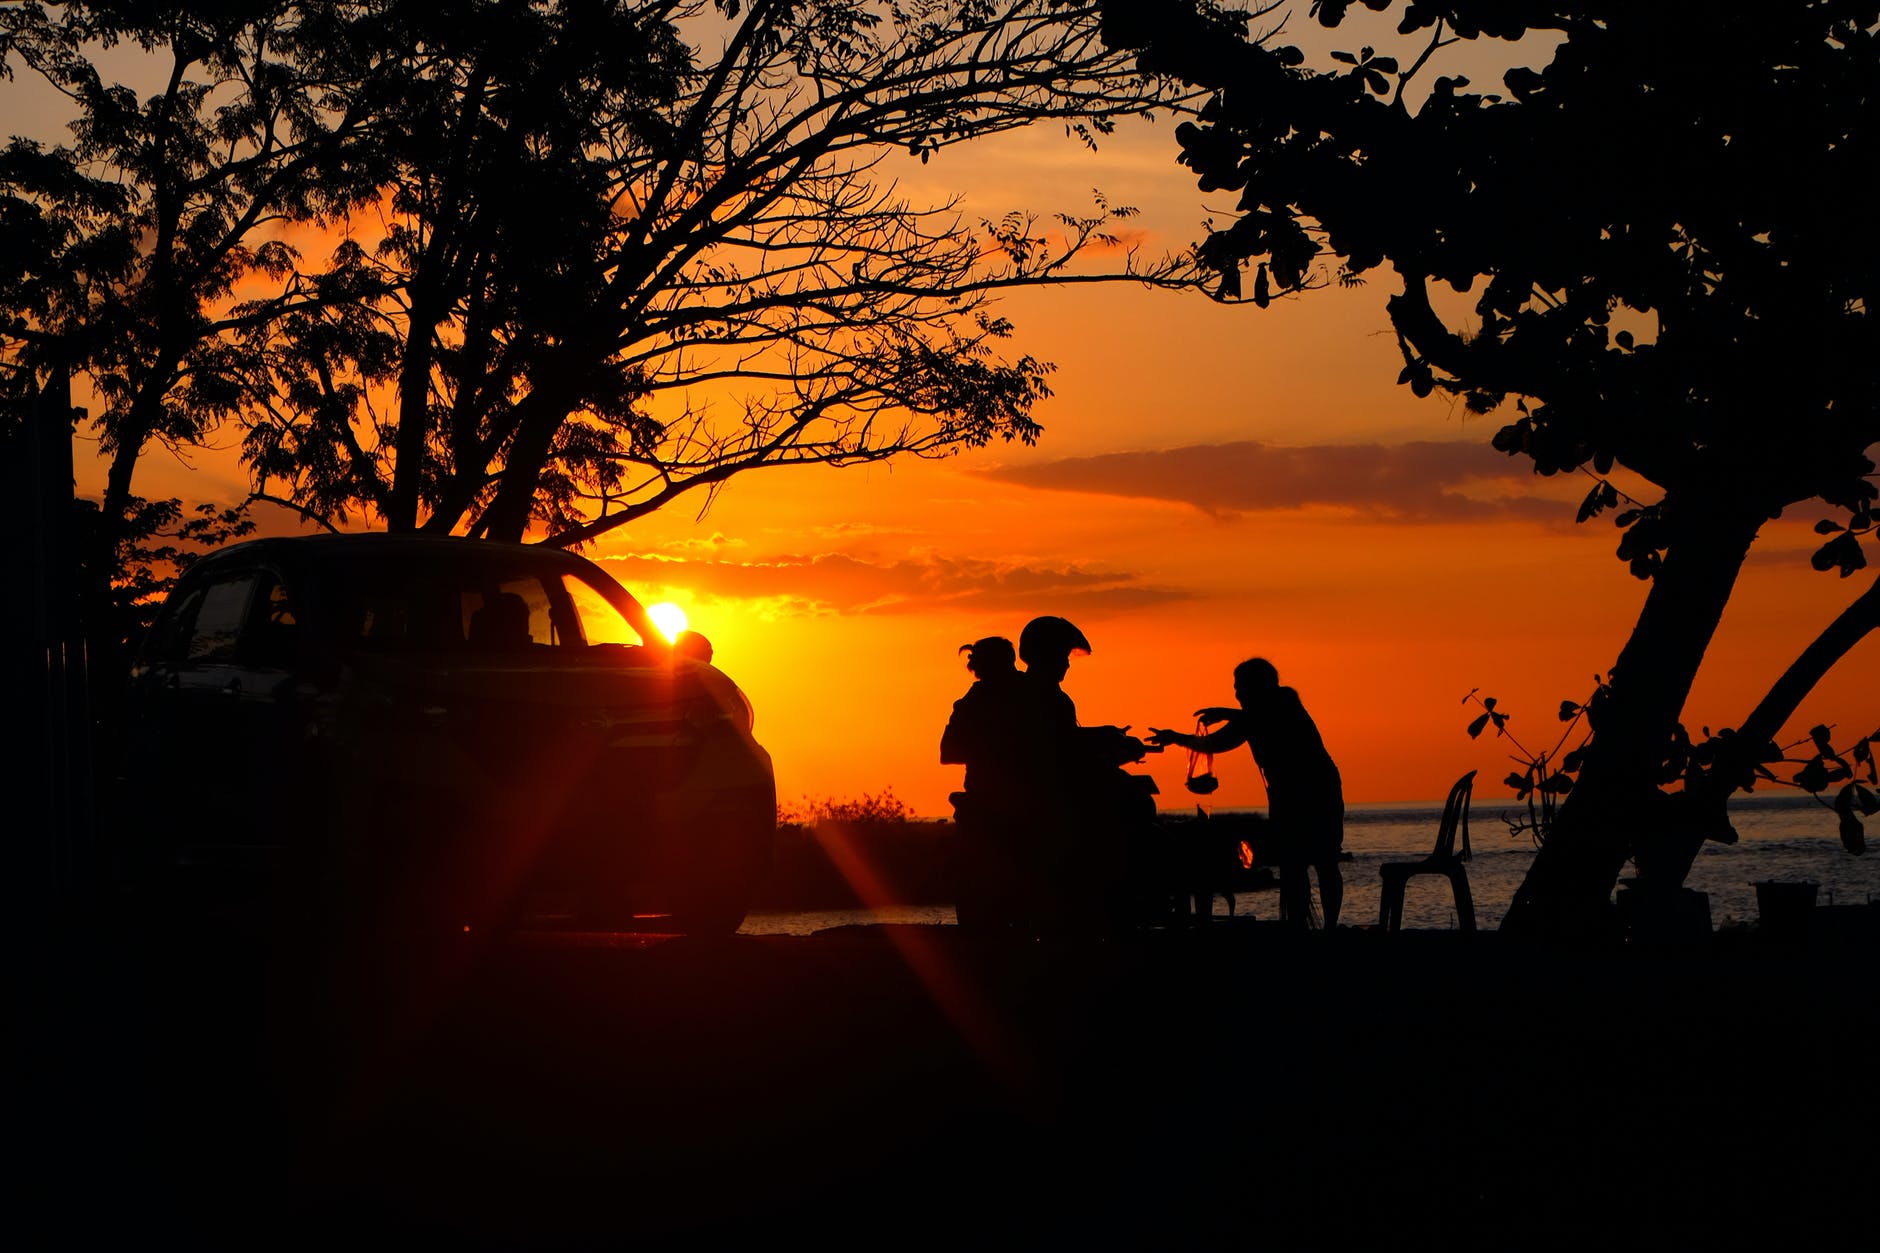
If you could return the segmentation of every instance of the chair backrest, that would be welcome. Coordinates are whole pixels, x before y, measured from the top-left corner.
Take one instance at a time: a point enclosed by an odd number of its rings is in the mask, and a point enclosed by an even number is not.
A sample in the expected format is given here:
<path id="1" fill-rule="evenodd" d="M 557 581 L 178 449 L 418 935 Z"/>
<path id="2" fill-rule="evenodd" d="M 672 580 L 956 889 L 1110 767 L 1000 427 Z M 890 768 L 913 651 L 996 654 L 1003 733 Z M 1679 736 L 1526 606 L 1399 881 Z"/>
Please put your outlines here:
<path id="1" fill-rule="evenodd" d="M 1471 855 L 1468 830 L 1468 817 L 1472 794 L 1472 785 L 1477 772 L 1472 770 L 1461 777 L 1452 787 L 1446 800 L 1432 859 L 1470 860 Z M 1461 851 L 1457 854 L 1456 847 L 1458 834 L 1460 835 Z"/>

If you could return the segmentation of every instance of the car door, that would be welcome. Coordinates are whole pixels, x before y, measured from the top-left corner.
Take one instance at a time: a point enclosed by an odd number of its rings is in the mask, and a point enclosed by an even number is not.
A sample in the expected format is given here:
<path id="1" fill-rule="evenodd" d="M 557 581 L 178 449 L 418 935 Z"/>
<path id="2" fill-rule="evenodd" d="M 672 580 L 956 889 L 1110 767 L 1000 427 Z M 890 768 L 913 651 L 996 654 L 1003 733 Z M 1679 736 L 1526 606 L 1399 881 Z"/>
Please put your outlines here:
<path id="1" fill-rule="evenodd" d="M 167 736 L 169 742 L 155 745 L 168 763 L 169 808 L 176 817 L 173 829 L 179 859 L 185 863 L 223 863 L 223 850 L 245 843 L 242 827 L 248 803 L 250 755 L 244 742 L 243 677 L 238 658 L 243 628 L 260 578 L 255 570 L 220 572 L 193 592 L 189 621 L 182 623 L 159 681 L 152 740 Z"/>
<path id="2" fill-rule="evenodd" d="M 227 746 L 227 760 L 240 776 L 229 792 L 232 804 L 228 846 L 231 855 L 258 868 L 265 867 L 305 829 L 319 800 L 309 791 L 308 764 L 311 759 L 312 709 L 321 689 L 310 671 L 296 600 L 277 572 L 263 567 L 253 572 L 234 653 L 219 664 L 220 711 L 214 714 L 220 730 L 234 738 Z"/>

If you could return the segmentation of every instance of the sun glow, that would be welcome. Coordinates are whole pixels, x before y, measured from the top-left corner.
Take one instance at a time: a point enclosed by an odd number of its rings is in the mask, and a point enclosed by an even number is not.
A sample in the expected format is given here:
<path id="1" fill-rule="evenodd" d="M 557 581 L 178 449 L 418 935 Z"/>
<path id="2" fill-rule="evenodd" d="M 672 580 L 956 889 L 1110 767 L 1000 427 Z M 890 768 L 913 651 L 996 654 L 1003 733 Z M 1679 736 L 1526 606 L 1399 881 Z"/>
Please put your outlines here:
<path id="1" fill-rule="evenodd" d="M 678 606 L 669 602 L 663 602 L 652 606 L 647 611 L 655 626 L 671 641 L 688 627 L 688 619 L 686 613 Z"/>

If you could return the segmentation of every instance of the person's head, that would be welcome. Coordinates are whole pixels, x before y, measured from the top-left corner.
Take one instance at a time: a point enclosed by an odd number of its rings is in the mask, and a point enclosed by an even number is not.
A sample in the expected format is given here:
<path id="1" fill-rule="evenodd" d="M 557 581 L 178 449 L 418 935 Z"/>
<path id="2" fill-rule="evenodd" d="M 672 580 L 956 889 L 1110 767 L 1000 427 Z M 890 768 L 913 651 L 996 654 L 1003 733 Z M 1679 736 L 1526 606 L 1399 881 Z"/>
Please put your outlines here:
<path id="1" fill-rule="evenodd" d="M 973 643 L 961 646 L 958 651 L 967 656 L 967 669 L 980 679 L 994 678 L 1016 673 L 1016 656 L 1013 645 L 1009 639 L 995 636 L 983 638 Z"/>
<path id="2" fill-rule="evenodd" d="M 1030 673 L 1053 682 L 1060 681 L 1068 671 L 1070 657 L 1075 654 L 1087 655 L 1092 651 L 1089 642 L 1081 631 L 1066 619 L 1054 616 L 1040 616 L 1028 623 L 1020 634 L 1018 653 Z"/>
<path id="3" fill-rule="evenodd" d="M 1279 682 L 1276 668 L 1264 658 L 1253 658 L 1238 664 L 1233 673 L 1233 681 L 1236 698 L 1243 707 L 1249 707 L 1269 698 L 1278 688 Z"/>
<path id="4" fill-rule="evenodd" d="M 714 653 L 713 647 L 708 638 L 694 630 L 684 630 L 674 639 L 672 649 L 673 655 L 707 663 L 712 661 Z"/>

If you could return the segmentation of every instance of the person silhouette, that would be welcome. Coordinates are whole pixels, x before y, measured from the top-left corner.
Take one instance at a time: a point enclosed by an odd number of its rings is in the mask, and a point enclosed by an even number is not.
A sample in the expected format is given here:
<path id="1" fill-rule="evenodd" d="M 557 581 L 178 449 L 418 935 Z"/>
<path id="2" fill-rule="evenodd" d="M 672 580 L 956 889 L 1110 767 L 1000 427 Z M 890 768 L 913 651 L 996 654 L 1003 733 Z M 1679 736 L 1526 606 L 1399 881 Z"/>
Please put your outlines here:
<path id="1" fill-rule="evenodd" d="M 1276 668 L 1266 658 L 1253 658 L 1241 663 L 1232 673 L 1238 708 L 1208 707 L 1195 711 L 1201 723 L 1222 725 L 1199 736 L 1153 727 L 1147 742 L 1217 754 L 1247 744 L 1266 783 L 1269 817 L 1281 842 L 1281 914 L 1296 925 L 1309 925 L 1311 899 L 1306 867 L 1316 870 L 1325 927 L 1336 927 L 1342 904 L 1342 875 L 1339 864 L 1343 832 L 1344 805 L 1340 773 L 1296 690 L 1280 685 Z"/>
<path id="2" fill-rule="evenodd" d="M 1111 929 L 1123 921 L 1132 856 L 1132 835 L 1154 820 L 1153 781 L 1123 772 L 1120 766 L 1143 759 L 1145 743 L 1116 726 L 1081 727 L 1073 700 L 1062 688 L 1072 656 L 1093 651 L 1085 633 L 1063 617 L 1041 616 L 1030 621 L 1020 634 L 1018 653 L 1025 666 L 1023 682 L 1031 697 L 1024 732 L 1032 748 L 1039 820 L 1033 846 L 1038 902 L 1048 927 L 1081 930 Z"/>
<path id="3" fill-rule="evenodd" d="M 688 629 L 680 632 L 673 640 L 671 649 L 673 656 L 710 664 L 715 653 L 709 638 L 694 630 Z"/>
<path id="4" fill-rule="evenodd" d="M 942 762 L 967 765 L 966 790 L 953 794 L 961 849 L 956 913 L 962 926 L 1018 929 L 1028 934 L 1099 929 L 1110 923 L 1128 849 L 1127 834 L 1145 803 L 1152 822 L 1154 804 L 1137 780 L 1116 767 L 1143 757 L 1147 747 L 1120 727 L 1079 727 L 1074 701 L 1061 687 L 1073 655 L 1091 651 L 1087 637 L 1065 618 L 1048 616 L 1033 619 L 1021 633 L 1016 654 L 1026 664 L 1022 673 L 1011 666 L 1008 640 L 994 636 L 963 647 L 977 681 L 957 703 L 942 740 Z"/>
<path id="5" fill-rule="evenodd" d="M 956 702 L 941 741 L 941 763 L 966 765 L 965 790 L 971 795 L 1009 788 L 1009 754 L 998 752 L 1003 720 L 1009 716 L 1021 681 L 1011 640 L 993 635 L 960 647 L 959 652 L 967 656 L 967 668 L 976 678 L 967 692 Z"/>
<path id="6" fill-rule="evenodd" d="M 955 906 L 958 923 L 973 930 L 1016 926 L 1024 910 L 1020 850 L 1030 825 L 1037 820 L 1028 771 L 1028 750 L 1019 729 L 1026 723 L 1029 694 L 1016 667 L 1016 654 L 1010 639 L 992 635 L 959 648 L 976 680 L 955 704 L 941 739 L 940 762 L 966 766 L 963 791 L 952 793 L 959 847 L 956 865 Z"/>

